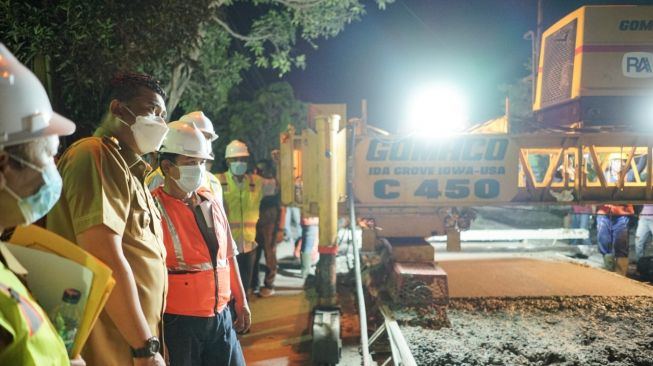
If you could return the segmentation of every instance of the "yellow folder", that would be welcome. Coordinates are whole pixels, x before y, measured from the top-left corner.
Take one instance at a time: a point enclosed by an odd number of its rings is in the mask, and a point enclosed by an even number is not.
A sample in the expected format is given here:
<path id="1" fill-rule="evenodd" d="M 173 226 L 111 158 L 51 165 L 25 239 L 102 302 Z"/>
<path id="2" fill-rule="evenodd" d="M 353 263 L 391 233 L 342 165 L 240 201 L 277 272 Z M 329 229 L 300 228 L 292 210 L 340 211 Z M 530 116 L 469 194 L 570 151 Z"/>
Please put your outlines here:
<path id="1" fill-rule="evenodd" d="M 116 281 L 111 276 L 112 272 L 110 268 L 75 244 L 54 233 L 34 225 L 17 227 L 9 243 L 57 255 L 80 265 L 92 273 L 88 293 L 85 297 L 85 303 L 76 337 L 71 352 L 72 357 L 78 356 L 105 304 Z M 34 295 L 38 301 L 39 293 L 33 290 Z M 30 271 L 30 267 L 26 265 L 27 270 Z M 38 271 L 37 267 L 32 271 Z"/>

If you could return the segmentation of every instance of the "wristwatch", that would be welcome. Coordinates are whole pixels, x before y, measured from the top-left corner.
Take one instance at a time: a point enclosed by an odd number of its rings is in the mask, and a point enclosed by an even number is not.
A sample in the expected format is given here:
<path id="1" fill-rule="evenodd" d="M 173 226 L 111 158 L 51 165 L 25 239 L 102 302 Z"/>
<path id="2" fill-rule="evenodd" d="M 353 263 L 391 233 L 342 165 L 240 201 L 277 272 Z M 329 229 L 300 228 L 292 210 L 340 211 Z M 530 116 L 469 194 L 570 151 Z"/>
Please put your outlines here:
<path id="1" fill-rule="evenodd" d="M 145 346 L 141 348 L 135 349 L 130 347 L 132 357 L 137 358 L 148 358 L 153 356 L 159 352 L 160 346 L 160 342 L 158 338 L 153 336 L 145 341 Z"/>

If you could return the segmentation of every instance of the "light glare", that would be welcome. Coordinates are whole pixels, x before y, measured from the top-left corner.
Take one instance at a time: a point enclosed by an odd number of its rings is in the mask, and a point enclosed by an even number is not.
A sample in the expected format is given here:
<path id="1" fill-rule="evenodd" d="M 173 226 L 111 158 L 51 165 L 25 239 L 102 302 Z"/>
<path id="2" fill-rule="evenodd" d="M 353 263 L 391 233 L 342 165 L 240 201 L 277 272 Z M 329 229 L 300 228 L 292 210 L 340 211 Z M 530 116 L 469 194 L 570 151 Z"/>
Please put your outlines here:
<path id="1" fill-rule="evenodd" d="M 468 119 L 465 99 L 460 91 L 454 87 L 443 85 L 432 85 L 417 90 L 409 99 L 407 115 L 407 124 L 408 132 L 428 136 L 446 135 L 462 131 L 464 129 Z"/>

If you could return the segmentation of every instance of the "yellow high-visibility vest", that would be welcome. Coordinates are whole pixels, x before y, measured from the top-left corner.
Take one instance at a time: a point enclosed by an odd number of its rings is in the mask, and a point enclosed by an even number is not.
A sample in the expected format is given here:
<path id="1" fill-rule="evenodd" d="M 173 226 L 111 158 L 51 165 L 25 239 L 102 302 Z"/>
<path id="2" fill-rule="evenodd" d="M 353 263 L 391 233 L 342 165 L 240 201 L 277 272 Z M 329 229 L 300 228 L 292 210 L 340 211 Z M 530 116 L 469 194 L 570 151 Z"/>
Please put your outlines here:
<path id="1" fill-rule="evenodd" d="M 240 184 L 234 180 L 233 174 L 229 171 L 216 175 L 222 186 L 224 200 L 224 204 L 233 236 L 241 251 L 245 243 L 254 242 L 256 235 L 256 224 L 259 218 L 259 211 L 260 203 L 263 197 L 262 184 L 262 180 L 260 176 L 251 174 L 246 174 Z"/>
<path id="2" fill-rule="evenodd" d="M 13 340 L 7 347 L 0 351 L 0 365 L 25 365 L 29 366 L 52 365 L 69 365 L 68 356 L 63 342 L 50 322 L 46 314 L 34 300 L 20 281 L 1 261 L 0 263 L 0 326 L 12 335 Z"/>

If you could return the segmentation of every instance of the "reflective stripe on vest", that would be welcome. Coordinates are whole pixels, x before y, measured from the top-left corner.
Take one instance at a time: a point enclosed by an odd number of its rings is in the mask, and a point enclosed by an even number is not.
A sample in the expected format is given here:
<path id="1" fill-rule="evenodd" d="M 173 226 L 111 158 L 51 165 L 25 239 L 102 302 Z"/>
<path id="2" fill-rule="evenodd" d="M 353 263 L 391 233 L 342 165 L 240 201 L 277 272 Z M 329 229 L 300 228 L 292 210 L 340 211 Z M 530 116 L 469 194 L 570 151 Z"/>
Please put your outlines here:
<path id="1" fill-rule="evenodd" d="M 38 311 L 31 302 L 30 300 L 16 292 L 15 290 L 0 283 L 0 291 L 12 299 L 16 302 L 23 316 L 27 323 L 29 331 L 29 337 L 33 336 L 43 323 L 44 319 Z"/>
<path id="2" fill-rule="evenodd" d="M 237 223 L 231 223 L 230 225 L 233 231 L 234 228 L 239 228 L 243 227 L 243 226 L 247 228 L 256 227 L 256 222 L 249 222 L 241 223 L 235 222 Z"/>
<path id="3" fill-rule="evenodd" d="M 212 264 L 212 255 L 205 238 L 200 229 L 193 209 L 181 201 L 167 194 L 159 187 L 152 194 L 161 212 L 164 230 L 164 242 L 168 253 L 176 253 L 168 256 L 166 263 L 168 270 L 168 290 L 165 313 L 201 317 L 211 317 L 226 308 L 231 297 L 230 266 L 228 246 L 233 244 L 229 232 L 228 222 L 222 206 L 213 197 L 208 189 L 200 188 L 196 193 L 211 203 L 210 216 L 204 218 L 212 221 L 209 227 L 217 239 L 218 247 L 215 256 L 215 268 Z"/>
<path id="4" fill-rule="evenodd" d="M 12 341 L 0 350 L 0 365 L 21 365 L 30 366 L 53 365 L 69 365 L 67 352 L 63 341 L 47 317 L 46 313 L 30 295 L 25 287 L 14 273 L 0 261 L 0 326 L 13 337 Z M 0 241 L 0 246 L 5 245 Z"/>
<path id="5" fill-rule="evenodd" d="M 260 177 L 249 174 L 247 178 L 249 182 L 249 189 L 246 189 L 242 184 L 238 184 L 230 172 L 219 174 L 219 179 L 224 184 L 223 189 L 224 205 L 232 232 L 233 237 L 239 245 L 239 249 L 243 250 L 245 244 L 255 241 L 256 233 L 256 224 L 259 218 L 259 213 L 260 203 L 262 199 L 262 182 Z"/>
<path id="6" fill-rule="evenodd" d="M 175 257 L 177 260 L 177 267 L 169 270 L 178 271 L 198 271 L 213 270 L 212 262 L 206 262 L 190 265 L 187 264 L 184 257 L 182 245 L 178 235 L 177 230 L 173 224 L 164 206 L 160 201 L 159 197 L 155 197 L 155 201 L 166 223 L 172 239 L 174 249 Z"/>
<path id="7" fill-rule="evenodd" d="M 229 191 L 228 183 L 227 181 L 227 177 L 224 172 L 216 175 L 221 184 L 223 191 L 223 193 L 228 193 Z M 251 174 L 247 174 L 246 177 L 248 178 L 249 184 L 249 191 L 254 193 L 256 189 L 256 185 Z"/>

